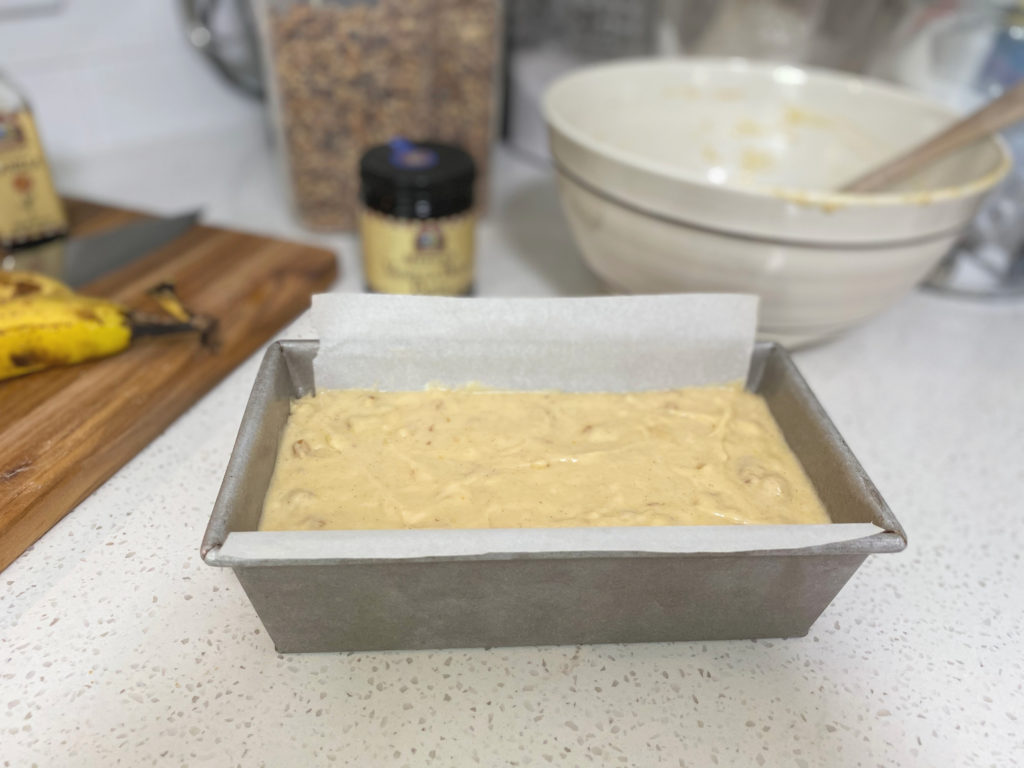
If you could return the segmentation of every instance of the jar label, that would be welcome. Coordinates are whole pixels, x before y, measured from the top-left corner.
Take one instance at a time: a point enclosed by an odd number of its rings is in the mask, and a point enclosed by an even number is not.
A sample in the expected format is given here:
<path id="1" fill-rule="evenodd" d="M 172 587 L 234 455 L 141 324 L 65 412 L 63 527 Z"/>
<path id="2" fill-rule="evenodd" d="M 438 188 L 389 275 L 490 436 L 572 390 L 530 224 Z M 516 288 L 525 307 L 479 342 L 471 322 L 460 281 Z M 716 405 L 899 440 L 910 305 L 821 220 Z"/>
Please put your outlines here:
<path id="1" fill-rule="evenodd" d="M 390 217 L 364 208 L 361 217 L 360 233 L 366 282 L 371 290 L 386 293 L 440 295 L 462 295 L 468 293 L 473 282 L 474 214 L 468 213 L 437 219 L 419 220 Z"/>
<path id="2" fill-rule="evenodd" d="M 27 111 L 0 113 L 0 244 L 16 245 L 63 233 L 66 229 L 66 221 L 63 209 L 54 187 L 36 131 L 32 115 Z"/>

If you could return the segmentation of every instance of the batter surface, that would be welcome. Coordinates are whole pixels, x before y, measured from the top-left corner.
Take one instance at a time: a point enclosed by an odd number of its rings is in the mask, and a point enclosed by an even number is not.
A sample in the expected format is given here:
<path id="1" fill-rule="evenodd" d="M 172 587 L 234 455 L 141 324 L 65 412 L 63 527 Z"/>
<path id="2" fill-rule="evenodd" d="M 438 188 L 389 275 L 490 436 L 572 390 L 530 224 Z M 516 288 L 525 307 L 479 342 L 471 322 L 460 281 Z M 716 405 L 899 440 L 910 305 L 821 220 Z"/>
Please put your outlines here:
<path id="1" fill-rule="evenodd" d="M 408 528 L 561 527 L 701 524 L 826 523 L 831 522 L 800 464 L 786 444 L 763 399 L 736 386 L 631 393 L 503 392 L 473 389 L 384 392 L 365 390 L 324 391 L 293 402 L 265 503 L 259 530 Z"/>

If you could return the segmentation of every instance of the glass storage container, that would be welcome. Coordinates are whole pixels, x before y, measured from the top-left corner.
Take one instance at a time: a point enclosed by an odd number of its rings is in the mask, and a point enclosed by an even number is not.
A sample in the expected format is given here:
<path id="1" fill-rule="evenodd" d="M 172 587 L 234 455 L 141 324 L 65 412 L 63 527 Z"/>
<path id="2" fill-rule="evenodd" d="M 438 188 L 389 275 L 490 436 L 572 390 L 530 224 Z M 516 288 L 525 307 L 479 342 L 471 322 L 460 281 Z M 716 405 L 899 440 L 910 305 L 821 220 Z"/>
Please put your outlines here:
<path id="1" fill-rule="evenodd" d="M 353 229 L 358 219 L 359 159 L 367 148 L 401 135 L 415 141 L 439 141 L 460 146 L 471 154 L 478 170 L 476 199 L 484 200 L 492 133 L 497 67 L 500 56 L 500 5 L 498 0 L 257 0 L 256 4 L 272 115 L 287 182 L 298 218 L 309 228 L 328 231 Z"/>

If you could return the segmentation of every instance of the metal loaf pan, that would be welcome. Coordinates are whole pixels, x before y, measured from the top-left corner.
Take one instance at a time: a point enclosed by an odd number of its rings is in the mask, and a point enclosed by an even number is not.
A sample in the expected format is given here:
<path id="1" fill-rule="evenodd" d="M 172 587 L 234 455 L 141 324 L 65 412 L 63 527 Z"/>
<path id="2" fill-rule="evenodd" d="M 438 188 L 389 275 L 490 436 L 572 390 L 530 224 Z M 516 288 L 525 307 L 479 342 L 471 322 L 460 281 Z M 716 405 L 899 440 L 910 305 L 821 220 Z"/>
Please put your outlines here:
<path id="1" fill-rule="evenodd" d="M 901 551 L 906 545 L 906 535 L 781 346 L 758 343 L 752 361 L 747 388 L 763 395 L 835 523 L 875 523 L 881 531 L 856 540 L 805 547 L 719 553 L 695 551 L 659 552 L 587 548 L 589 529 L 576 529 L 579 544 L 556 551 L 509 551 L 502 531 L 484 531 L 494 545 L 488 553 L 432 556 L 422 543 L 445 541 L 446 531 L 255 532 L 291 399 L 314 391 L 312 362 L 318 346 L 316 341 L 280 341 L 270 346 L 259 370 L 200 552 L 209 565 L 232 567 L 279 652 L 298 652 L 668 641 L 803 636 L 869 554 Z M 360 556 L 360 541 L 373 542 L 384 536 L 398 536 L 418 547 L 416 556 Z M 652 527 L 641 531 L 653 541 L 665 534 Z M 231 536 L 249 543 L 242 549 L 230 546 Z M 603 536 L 639 529 L 602 529 Z M 304 543 L 298 554 L 289 542 Z"/>

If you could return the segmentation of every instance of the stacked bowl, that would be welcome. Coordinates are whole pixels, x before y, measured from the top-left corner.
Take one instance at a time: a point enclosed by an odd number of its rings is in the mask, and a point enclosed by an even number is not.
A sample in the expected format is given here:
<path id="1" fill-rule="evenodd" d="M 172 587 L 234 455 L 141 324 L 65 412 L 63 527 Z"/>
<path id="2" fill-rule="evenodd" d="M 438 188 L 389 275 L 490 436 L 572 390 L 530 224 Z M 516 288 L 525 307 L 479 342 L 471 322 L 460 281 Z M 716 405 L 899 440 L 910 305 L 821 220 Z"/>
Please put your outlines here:
<path id="1" fill-rule="evenodd" d="M 956 118 L 949 110 L 922 96 L 884 83 L 832 72 L 732 59 L 660 59 L 617 62 L 581 69 L 556 81 L 545 94 L 544 108 L 562 203 L 576 240 L 592 269 L 614 290 L 636 293 L 693 291 L 757 293 L 761 298 L 760 334 L 793 346 L 831 336 L 877 313 L 909 291 L 935 267 L 973 215 L 983 195 L 1006 175 L 1012 163 L 1004 142 L 995 136 L 954 153 L 883 194 L 845 194 L 836 191 L 843 183 L 930 136 Z"/>

